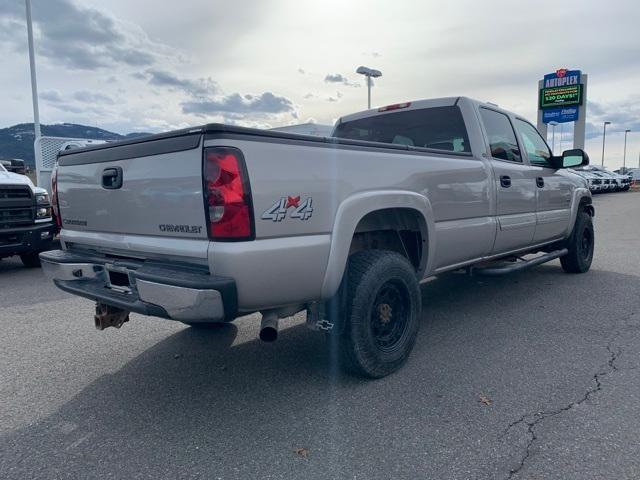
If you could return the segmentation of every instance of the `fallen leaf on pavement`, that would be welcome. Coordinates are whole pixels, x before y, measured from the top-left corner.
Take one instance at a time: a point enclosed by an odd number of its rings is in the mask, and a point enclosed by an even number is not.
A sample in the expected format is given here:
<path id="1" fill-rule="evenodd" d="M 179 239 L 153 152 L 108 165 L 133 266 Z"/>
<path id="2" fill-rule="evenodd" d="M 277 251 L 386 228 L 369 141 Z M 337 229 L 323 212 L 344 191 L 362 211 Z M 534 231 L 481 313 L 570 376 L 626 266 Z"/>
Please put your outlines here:
<path id="1" fill-rule="evenodd" d="M 479 401 L 485 405 L 489 406 L 492 402 L 491 400 L 484 395 L 482 394 L 480 394 L 480 399 Z"/>
<path id="2" fill-rule="evenodd" d="M 305 448 L 297 448 L 293 450 L 296 454 L 304 458 L 307 458 L 309 453 L 309 450 Z"/>

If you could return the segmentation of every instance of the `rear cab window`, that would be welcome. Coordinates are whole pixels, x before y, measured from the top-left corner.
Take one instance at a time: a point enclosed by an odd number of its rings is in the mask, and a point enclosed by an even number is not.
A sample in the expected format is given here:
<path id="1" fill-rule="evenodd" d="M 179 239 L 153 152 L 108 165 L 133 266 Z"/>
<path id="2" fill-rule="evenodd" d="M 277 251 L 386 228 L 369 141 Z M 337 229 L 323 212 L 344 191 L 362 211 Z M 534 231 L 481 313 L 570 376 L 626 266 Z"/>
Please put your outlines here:
<path id="1" fill-rule="evenodd" d="M 340 138 L 420 147 L 450 152 L 471 153 L 468 136 L 463 117 L 458 106 L 444 106 L 417 109 L 406 111 L 381 114 L 338 124 L 332 136 Z"/>

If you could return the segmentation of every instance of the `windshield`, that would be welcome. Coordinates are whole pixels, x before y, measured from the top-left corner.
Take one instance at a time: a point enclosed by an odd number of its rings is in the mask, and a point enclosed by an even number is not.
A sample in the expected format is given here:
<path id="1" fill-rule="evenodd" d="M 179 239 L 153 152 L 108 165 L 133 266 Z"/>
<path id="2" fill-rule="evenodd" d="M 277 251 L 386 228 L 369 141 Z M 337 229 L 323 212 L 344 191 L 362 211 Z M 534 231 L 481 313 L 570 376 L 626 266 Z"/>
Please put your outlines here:
<path id="1" fill-rule="evenodd" d="M 457 106 L 447 106 L 445 107 L 434 107 L 398 112 L 377 115 L 338 124 L 334 133 L 334 137 L 428 148 L 453 152 L 470 152 L 469 142 L 462 114 Z"/>

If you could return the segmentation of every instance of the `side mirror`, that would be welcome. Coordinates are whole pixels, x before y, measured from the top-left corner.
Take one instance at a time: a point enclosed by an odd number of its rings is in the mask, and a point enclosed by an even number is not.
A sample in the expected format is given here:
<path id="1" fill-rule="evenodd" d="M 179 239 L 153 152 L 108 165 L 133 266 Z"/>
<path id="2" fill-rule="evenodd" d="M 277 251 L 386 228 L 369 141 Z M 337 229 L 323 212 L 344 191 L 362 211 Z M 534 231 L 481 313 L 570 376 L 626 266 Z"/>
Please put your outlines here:
<path id="1" fill-rule="evenodd" d="M 556 156 L 552 158 L 552 163 L 555 168 L 571 168 L 588 165 L 589 163 L 589 159 L 588 155 L 584 150 L 580 149 L 574 149 L 570 150 L 564 151 L 561 157 Z"/>
<path id="2" fill-rule="evenodd" d="M 584 150 L 578 149 L 571 149 L 563 152 L 562 157 L 562 168 L 569 168 L 588 165 L 589 163 L 589 158 L 587 154 Z"/>

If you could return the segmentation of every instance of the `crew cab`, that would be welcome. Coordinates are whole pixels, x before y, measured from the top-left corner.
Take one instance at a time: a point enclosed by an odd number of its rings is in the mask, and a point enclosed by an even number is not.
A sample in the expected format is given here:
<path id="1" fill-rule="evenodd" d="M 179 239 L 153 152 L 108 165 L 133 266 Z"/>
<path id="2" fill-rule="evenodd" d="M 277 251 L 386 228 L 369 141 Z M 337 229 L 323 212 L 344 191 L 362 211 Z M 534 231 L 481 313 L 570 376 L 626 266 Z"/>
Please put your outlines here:
<path id="1" fill-rule="evenodd" d="M 395 371 L 407 360 L 417 336 L 421 306 L 420 280 L 462 268 L 473 274 L 499 275 L 559 258 L 565 272 L 580 273 L 589 270 L 593 254 L 592 198 L 585 180 L 566 169 L 588 164 L 586 152 L 574 149 L 555 157 L 534 126 L 523 117 L 463 96 L 401 103 L 345 116 L 338 121 L 331 137 L 325 138 L 215 124 L 105 145 L 60 152 L 54 182 L 54 206 L 61 221 L 62 250 L 41 254 L 44 269 L 60 289 L 96 301 L 95 327 L 121 326 L 133 312 L 179 321 L 195 326 L 228 321 L 253 312 L 262 312 L 260 337 L 268 342 L 277 338 L 278 319 L 306 310 L 308 327 L 325 331 L 339 343 L 339 357 L 346 367 L 362 376 L 381 377 Z"/>
<path id="2" fill-rule="evenodd" d="M 56 229 L 52 218 L 50 201 L 47 191 L 42 188 L 35 187 L 29 178 L 23 175 L 7 171 L 4 166 L 0 164 L 0 259 L 18 254 L 26 267 L 36 267 L 40 265 L 39 253 L 51 248 L 53 239 Z"/>

